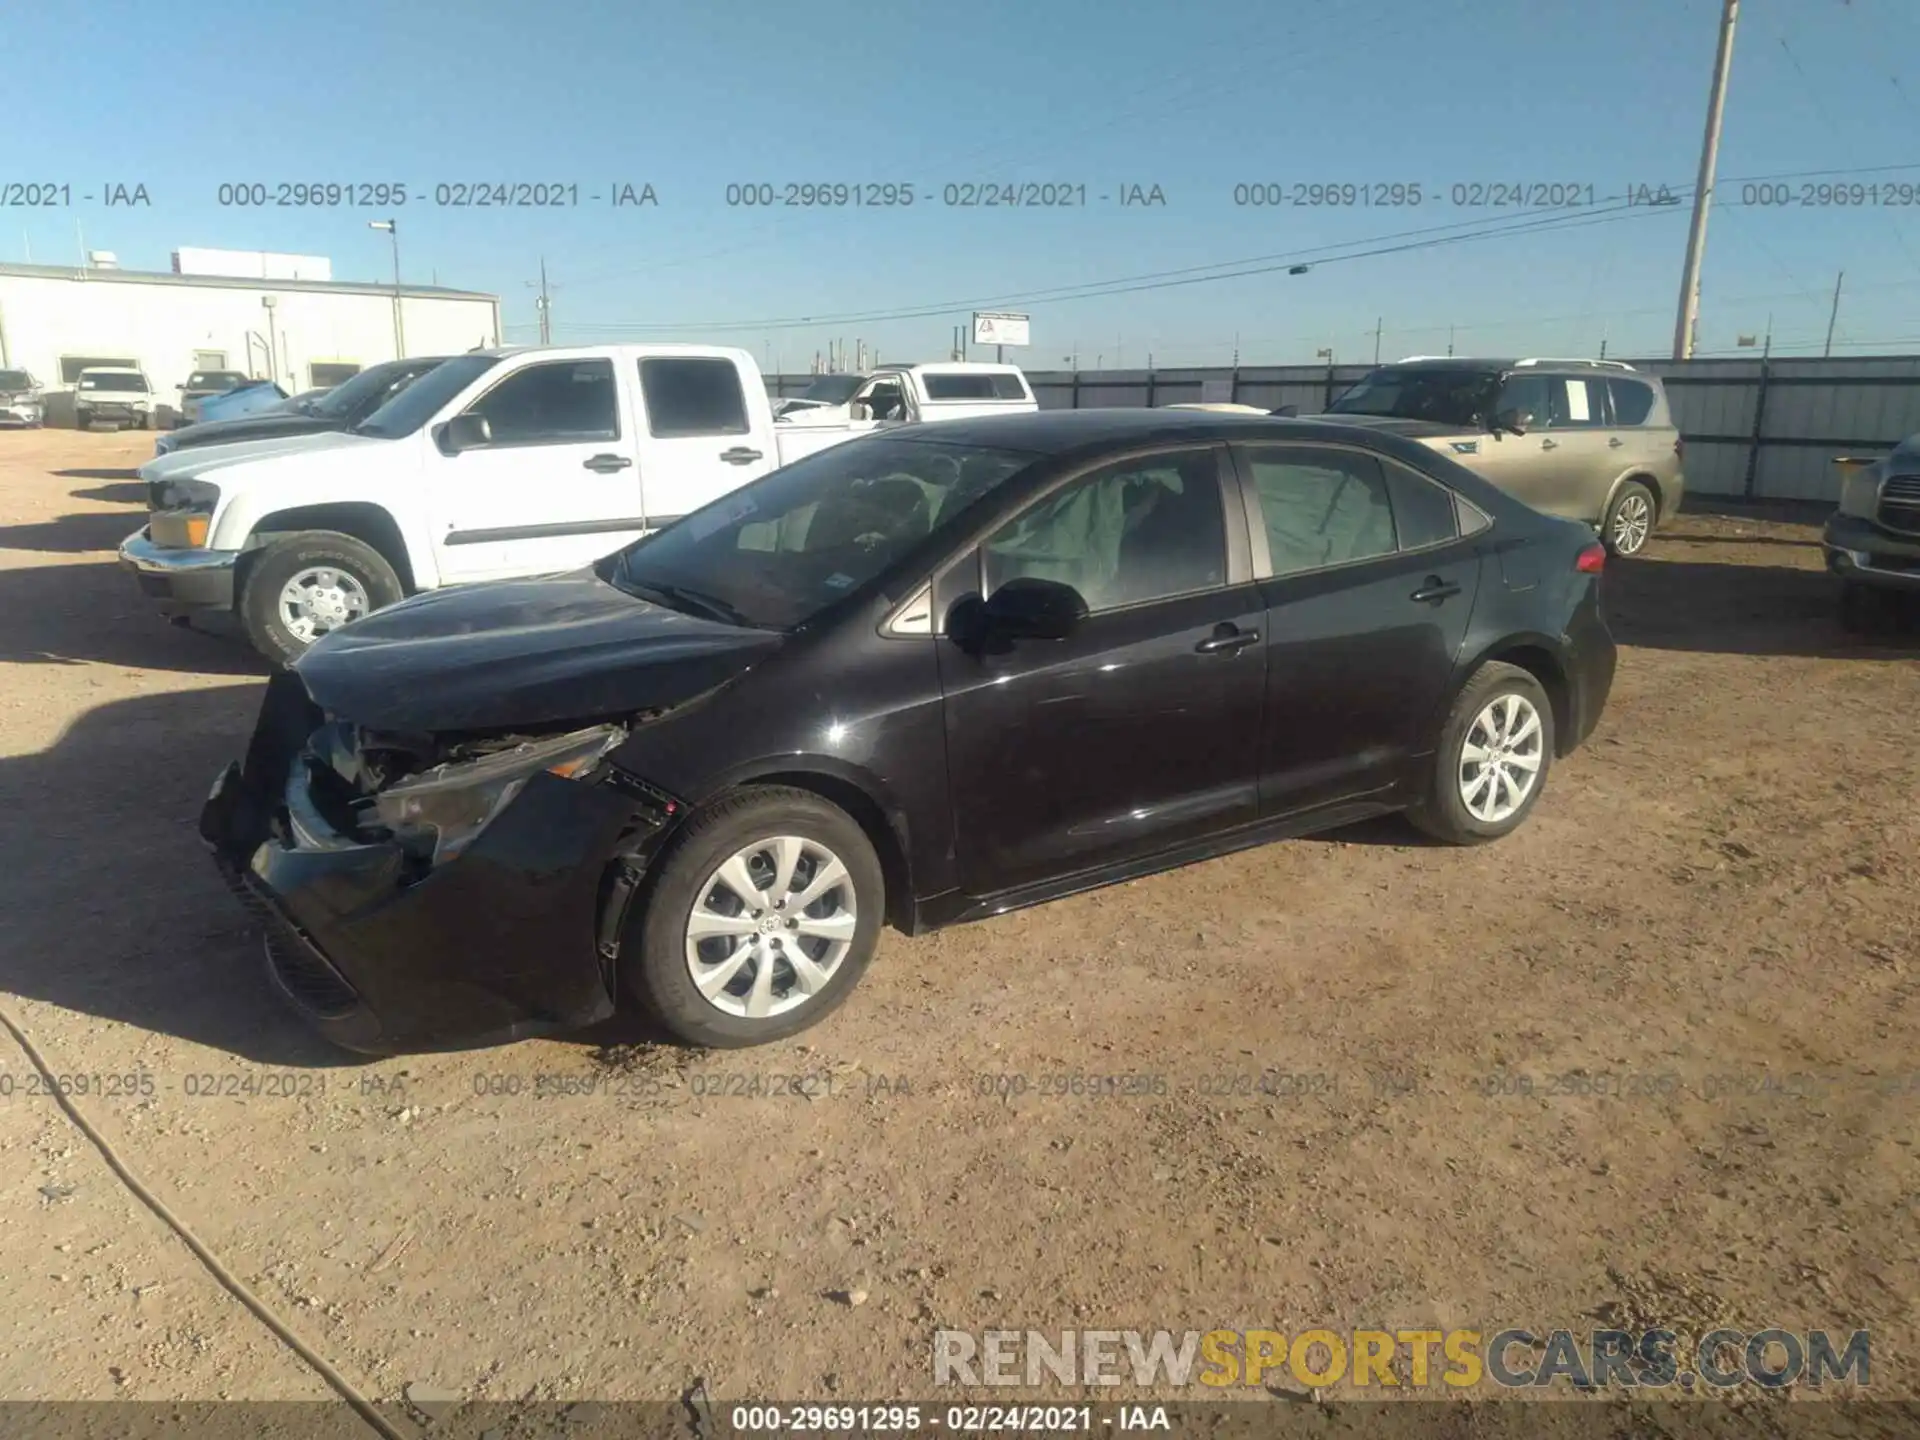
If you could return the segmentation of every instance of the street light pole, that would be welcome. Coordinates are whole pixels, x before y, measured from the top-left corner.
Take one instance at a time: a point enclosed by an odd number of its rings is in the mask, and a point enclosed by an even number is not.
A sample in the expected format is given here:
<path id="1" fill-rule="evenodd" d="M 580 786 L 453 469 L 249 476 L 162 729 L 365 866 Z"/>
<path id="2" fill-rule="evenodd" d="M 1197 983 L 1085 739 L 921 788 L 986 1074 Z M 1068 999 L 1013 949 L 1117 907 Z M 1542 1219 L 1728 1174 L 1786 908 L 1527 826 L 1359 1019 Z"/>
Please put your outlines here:
<path id="1" fill-rule="evenodd" d="M 396 359 L 405 358 L 403 310 L 397 237 L 397 221 L 390 220 L 369 222 L 369 228 L 389 234 L 392 245 L 394 279 L 393 310 L 396 345 Z"/>
<path id="2" fill-rule="evenodd" d="M 1699 300 L 1699 280 L 1715 171 L 1739 0 L 1725 0 L 1709 100 L 1706 125 L 1683 274 L 1672 354 L 1674 360 L 1686 360 L 1692 355 Z"/>

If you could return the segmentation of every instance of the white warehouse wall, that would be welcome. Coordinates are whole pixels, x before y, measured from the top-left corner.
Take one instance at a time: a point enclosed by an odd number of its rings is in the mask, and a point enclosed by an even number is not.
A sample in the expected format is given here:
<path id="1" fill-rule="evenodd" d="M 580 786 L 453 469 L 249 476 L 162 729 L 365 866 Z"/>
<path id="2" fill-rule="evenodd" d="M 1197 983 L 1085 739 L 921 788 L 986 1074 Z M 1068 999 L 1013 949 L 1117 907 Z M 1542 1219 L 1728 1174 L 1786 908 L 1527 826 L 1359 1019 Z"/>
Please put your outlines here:
<path id="1" fill-rule="evenodd" d="M 366 286 L 141 277 L 135 272 L 71 272 L 46 276 L 0 271 L 0 328 L 9 365 L 30 370 L 50 393 L 62 389 L 61 356 L 133 357 L 144 369 L 161 404 L 171 404 L 194 365 L 194 351 L 225 351 L 229 368 L 276 380 L 289 393 L 311 388 L 310 365 L 340 361 L 364 367 L 396 357 L 392 292 Z M 403 294 L 403 322 L 407 355 L 454 354 L 498 342 L 497 298 L 473 292 L 413 292 Z M 268 360 L 266 296 L 273 297 L 274 365 Z"/>

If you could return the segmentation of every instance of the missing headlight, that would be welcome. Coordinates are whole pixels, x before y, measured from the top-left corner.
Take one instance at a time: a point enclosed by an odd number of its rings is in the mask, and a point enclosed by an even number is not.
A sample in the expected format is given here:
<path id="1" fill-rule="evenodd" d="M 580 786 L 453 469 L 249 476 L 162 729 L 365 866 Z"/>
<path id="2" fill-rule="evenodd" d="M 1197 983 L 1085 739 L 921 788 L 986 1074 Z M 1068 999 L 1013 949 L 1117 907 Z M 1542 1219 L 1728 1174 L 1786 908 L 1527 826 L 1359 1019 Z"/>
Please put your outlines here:
<path id="1" fill-rule="evenodd" d="M 505 744 L 477 758 L 446 761 L 411 776 L 374 796 L 370 806 L 379 823 L 406 849 L 438 866 L 459 855 L 514 798 L 532 777 L 542 772 L 581 781 L 593 776 L 601 759 L 628 735 L 624 725 L 602 725 L 557 736 Z"/>

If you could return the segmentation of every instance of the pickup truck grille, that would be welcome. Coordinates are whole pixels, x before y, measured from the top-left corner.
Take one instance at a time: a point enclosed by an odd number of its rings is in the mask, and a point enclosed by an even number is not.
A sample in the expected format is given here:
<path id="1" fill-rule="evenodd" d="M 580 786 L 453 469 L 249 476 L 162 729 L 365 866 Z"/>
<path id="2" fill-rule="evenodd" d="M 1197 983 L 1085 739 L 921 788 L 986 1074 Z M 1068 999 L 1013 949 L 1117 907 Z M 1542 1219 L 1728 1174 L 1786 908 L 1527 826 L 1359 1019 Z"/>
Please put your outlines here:
<path id="1" fill-rule="evenodd" d="M 1920 533 L 1920 475 L 1894 475 L 1883 483 L 1878 518 L 1880 524 L 1887 529 L 1911 533 Z"/>

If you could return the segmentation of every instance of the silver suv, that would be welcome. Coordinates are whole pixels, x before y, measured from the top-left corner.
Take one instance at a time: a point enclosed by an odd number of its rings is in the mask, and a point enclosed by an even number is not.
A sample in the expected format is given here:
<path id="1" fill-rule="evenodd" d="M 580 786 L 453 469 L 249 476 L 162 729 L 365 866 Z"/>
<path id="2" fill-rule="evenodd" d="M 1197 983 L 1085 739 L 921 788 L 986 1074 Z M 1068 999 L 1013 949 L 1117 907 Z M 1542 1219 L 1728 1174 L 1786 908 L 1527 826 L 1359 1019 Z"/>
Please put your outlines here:
<path id="1" fill-rule="evenodd" d="M 1614 555 L 1640 552 L 1652 532 L 1679 511 L 1684 491 L 1683 447 L 1660 380 L 1619 361 L 1527 358 L 1513 360 L 1415 357 L 1376 368 L 1334 402 L 1327 417 L 1396 431 L 1460 462 L 1539 511 L 1592 523 Z"/>

